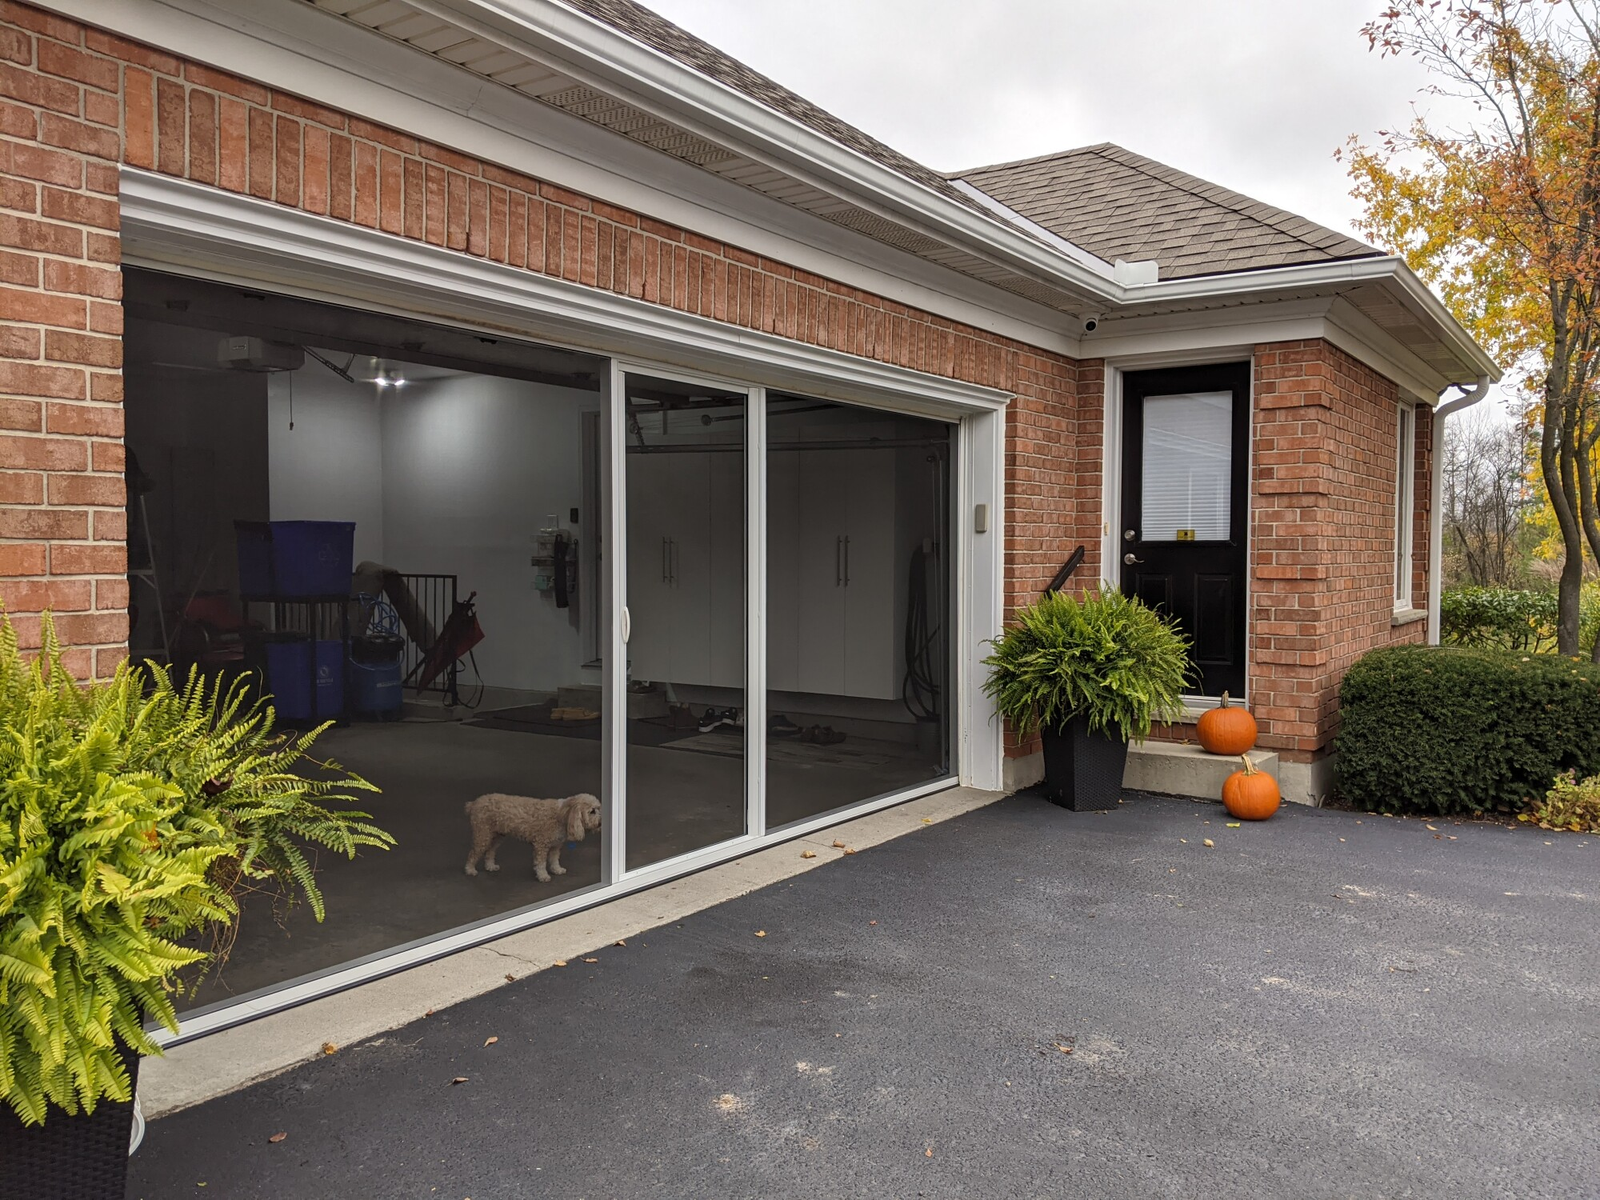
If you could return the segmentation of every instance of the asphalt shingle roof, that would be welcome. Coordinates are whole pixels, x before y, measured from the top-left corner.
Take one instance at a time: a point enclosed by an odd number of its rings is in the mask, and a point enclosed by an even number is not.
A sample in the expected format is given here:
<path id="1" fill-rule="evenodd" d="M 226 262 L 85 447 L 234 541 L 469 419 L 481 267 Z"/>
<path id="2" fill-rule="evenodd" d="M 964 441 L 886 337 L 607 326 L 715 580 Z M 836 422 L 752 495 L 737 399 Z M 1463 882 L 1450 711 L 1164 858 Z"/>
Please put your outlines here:
<path id="1" fill-rule="evenodd" d="M 1178 278 L 1380 255 L 1377 249 L 1304 218 L 1188 174 L 1107 142 L 1045 156 L 952 173 L 1040 226 L 1105 260 L 1157 260 L 1162 279 Z"/>

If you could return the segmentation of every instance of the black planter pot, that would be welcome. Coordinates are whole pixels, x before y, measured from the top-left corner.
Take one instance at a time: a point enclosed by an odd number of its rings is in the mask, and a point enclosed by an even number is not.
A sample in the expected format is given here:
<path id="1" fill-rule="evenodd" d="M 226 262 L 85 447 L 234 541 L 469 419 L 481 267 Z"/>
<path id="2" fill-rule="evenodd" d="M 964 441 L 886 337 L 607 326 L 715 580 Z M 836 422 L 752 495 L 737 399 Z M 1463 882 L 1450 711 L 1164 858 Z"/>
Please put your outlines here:
<path id="1" fill-rule="evenodd" d="M 1086 716 L 1072 718 L 1062 729 L 1042 731 L 1045 774 L 1044 789 L 1046 797 L 1054 803 L 1074 811 L 1097 811 L 1116 807 L 1120 798 L 1128 751 L 1128 742 L 1100 733 L 1090 733 Z"/>
<path id="2" fill-rule="evenodd" d="M 52 1106 L 43 1126 L 26 1126 L 7 1106 L 0 1113 L 0 1194 L 7 1200 L 124 1200 L 133 1114 L 133 1102 L 115 1103 L 102 1099 L 92 1114 L 71 1116 Z M 134 1084 L 137 1078 L 138 1055 L 126 1055 L 124 1060 Z"/>

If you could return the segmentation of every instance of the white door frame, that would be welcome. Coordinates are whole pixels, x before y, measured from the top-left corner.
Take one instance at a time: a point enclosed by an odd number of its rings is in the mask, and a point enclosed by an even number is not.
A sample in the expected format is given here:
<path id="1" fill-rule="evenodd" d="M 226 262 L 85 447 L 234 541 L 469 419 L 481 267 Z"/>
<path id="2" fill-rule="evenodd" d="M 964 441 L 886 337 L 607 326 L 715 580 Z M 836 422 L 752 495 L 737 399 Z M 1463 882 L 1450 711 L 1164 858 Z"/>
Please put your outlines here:
<path id="1" fill-rule="evenodd" d="M 728 859 L 959 783 L 987 790 L 1002 786 L 1002 728 L 982 690 L 984 644 L 1000 631 L 1003 610 L 1005 419 L 1010 394 L 793 341 L 154 173 L 123 168 L 120 176 L 123 262 L 127 265 L 562 346 L 608 358 L 601 389 L 611 428 L 601 465 L 609 559 L 602 585 L 610 625 L 602 721 L 602 784 L 615 806 L 605 825 L 601 884 L 434 936 L 185 1016 L 179 1034 L 153 1033 L 164 1045 L 184 1041 L 461 950 Z M 621 374 L 629 370 L 656 375 L 689 372 L 692 381 L 723 380 L 751 395 L 747 480 L 747 638 L 765 627 L 765 527 L 764 401 L 767 388 L 958 423 L 953 524 L 959 604 L 954 650 L 954 775 L 769 831 L 760 817 L 765 721 L 747 719 L 747 832 L 740 838 L 629 872 L 624 861 L 625 747 L 619 732 L 626 705 L 626 597 L 625 418 Z M 747 658 L 747 713 L 765 710 L 765 638 L 757 636 Z"/>

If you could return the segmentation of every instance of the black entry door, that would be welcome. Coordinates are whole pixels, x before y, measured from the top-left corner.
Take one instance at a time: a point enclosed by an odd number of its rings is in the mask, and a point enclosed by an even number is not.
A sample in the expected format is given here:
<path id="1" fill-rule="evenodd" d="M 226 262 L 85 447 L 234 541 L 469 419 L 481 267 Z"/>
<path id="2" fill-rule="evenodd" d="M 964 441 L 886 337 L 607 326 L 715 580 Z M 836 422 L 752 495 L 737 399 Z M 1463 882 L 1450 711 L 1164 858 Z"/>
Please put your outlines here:
<path id="1" fill-rule="evenodd" d="M 1176 617 L 1191 640 L 1191 651 L 1199 676 L 1193 691 L 1204 696 L 1245 693 L 1249 399 L 1249 363 L 1237 363 L 1127 373 L 1124 377 L 1122 530 L 1119 541 L 1123 590 Z"/>

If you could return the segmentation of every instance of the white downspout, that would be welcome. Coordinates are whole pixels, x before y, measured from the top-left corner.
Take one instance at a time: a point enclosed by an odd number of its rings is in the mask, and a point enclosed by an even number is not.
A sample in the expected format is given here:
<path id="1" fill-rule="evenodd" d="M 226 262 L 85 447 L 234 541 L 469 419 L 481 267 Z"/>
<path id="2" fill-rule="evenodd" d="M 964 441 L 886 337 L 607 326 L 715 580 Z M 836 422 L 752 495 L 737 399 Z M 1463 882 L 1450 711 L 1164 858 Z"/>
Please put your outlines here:
<path id="1" fill-rule="evenodd" d="M 1454 413 L 1471 406 L 1483 398 L 1491 381 L 1489 376 L 1480 376 L 1472 387 L 1463 390 L 1462 394 L 1448 402 L 1442 402 L 1434 408 L 1432 420 L 1432 446 L 1430 460 L 1431 484 L 1428 574 L 1427 641 L 1429 645 L 1439 645 L 1442 592 L 1443 473 L 1442 464 L 1445 419 Z"/>

